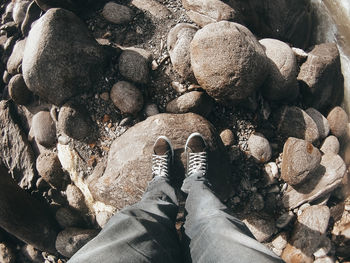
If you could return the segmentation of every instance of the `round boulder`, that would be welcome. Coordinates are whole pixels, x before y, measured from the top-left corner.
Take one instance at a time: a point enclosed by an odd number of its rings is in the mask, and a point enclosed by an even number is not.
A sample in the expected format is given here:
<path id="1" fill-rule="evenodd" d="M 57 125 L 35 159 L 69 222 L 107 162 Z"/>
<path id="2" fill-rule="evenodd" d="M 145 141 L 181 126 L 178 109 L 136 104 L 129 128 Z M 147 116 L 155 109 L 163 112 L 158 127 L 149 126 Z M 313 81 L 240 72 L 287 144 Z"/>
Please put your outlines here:
<path id="1" fill-rule="evenodd" d="M 133 13 L 131 9 L 123 5 L 120 5 L 116 3 L 112 2 L 107 2 L 109 3 L 106 3 L 102 11 L 102 16 L 108 21 L 115 24 L 122 24 L 127 23 L 131 21 L 133 17 Z"/>
<path id="2" fill-rule="evenodd" d="M 48 111 L 40 111 L 33 116 L 32 123 L 32 127 L 35 138 L 39 144 L 40 144 L 46 147 L 51 147 L 55 144 L 56 140 L 56 126 Z"/>
<path id="3" fill-rule="evenodd" d="M 275 39 L 263 39 L 258 42 L 264 46 L 266 55 L 268 59 L 268 63 L 270 71 L 265 82 L 262 90 L 264 97 L 270 100 L 283 100 L 281 99 L 293 100 L 297 97 L 298 93 L 297 72 L 297 65 L 296 58 L 293 51 L 290 46 L 283 42 L 279 40 Z"/>
<path id="4" fill-rule="evenodd" d="M 235 140 L 233 132 L 229 129 L 227 129 L 223 130 L 220 134 L 220 136 L 222 141 L 225 146 L 232 146 L 234 144 Z"/>
<path id="5" fill-rule="evenodd" d="M 16 103 L 20 105 L 26 105 L 31 101 L 32 95 L 31 91 L 29 90 L 24 81 L 22 74 L 17 74 L 11 78 L 9 83 L 8 86 L 8 91 L 10 96 L 13 100 Z"/>
<path id="6" fill-rule="evenodd" d="M 79 227 L 85 224 L 83 219 L 77 211 L 68 208 L 62 207 L 57 210 L 55 217 L 57 221 L 62 228 L 73 227 Z"/>
<path id="7" fill-rule="evenodd" d="M 269 142 L 263 135 L 259 133 L 255 133 L 250 136 L 248 140 L 248 146 L 250 153 L 255 160 L 260 163 L 264 163 L 270 160 L 271 158 L 272 152 L 271 147 Z"/>
<path id="8" fill-rule="evenodd" d="M 324 141 L 320 149 L 324 154 L 327 153 L 331 153 L 338 154 L 340 148 L 340 144 L 336 136 L 330 135 L 332 136 L 328 136 Z"/>
<path id="9" fill-rule="evenodd" d="M 13 17 L 14 22 L 18 25 L 20 25 L 23 21 L 25 17 L 27 9 L 30 3 L 30 1 L 16 0 L 14 4 L 13 11 L 12 15 Z"/>
<path id="10" fill-rule="evenodd" d="M 222 21 L 207 25 L 198 31 L 195 35 L 190 45 L 191 63 L 194 74 L 198 82 L 207 92 L 211 96 L 219 102 L 229 104 L 246 98 L 253 94 L 255 90 L 261 86 L 266 77 L 267 71 L 267 59 L 263 48 L 252 33 L 245 27 L 239 24 L 232 22 Z"/>
<path id="11" fill-rule="evenodd" d="M 85 203 L 85 199 L 84 196 L 81 191 L 78 187 L 72 184 L 67 185 L 66 194 L 69 205 L 73 208 L 79 210 L 77 211 L 85 212 L 87 211 L 87 207 Z"/>
<path id="12" fill-rule="evenodd" d="M 132 84 L 128 82 L 124 81 L 118 81 L 112 88 L 110 93 L 110 97 L 114 104 L 118 109 L 124 113 L 133 114 L 135 114 L 141 110 L 144 102 L 142 92 Z"/>
<path id="13" fill-rule="evenodd" d="M 337 137 L 341 137 L 346 133 L 348 121 L 348 116 L 347 114 L 341 107 L 337 106 L 331 110 L 327 117 L 327 119 L 329 123 L 331 133 Z"/>
<path id="14" fill-rule="evenodd" d="M 327 137 L 330 131 L 330 129 L 328 121 L 320 112 L 313 108 L 308 108 L 305 112 L 313 119 L 317 126 L 318 131 L 320 140 L 321 139 L 323 139 Z"/>
<path id="15" fill-rule="evenodd" d="M 36 167 L 39 174 L 44 180 L 52 186 L 58 189 L 63 189 L 65 184 L 65 177 L 61 164 L 56 153 L 50 152 L 45 152 L 41 154 L 37 157 L 36 163 Z"/>

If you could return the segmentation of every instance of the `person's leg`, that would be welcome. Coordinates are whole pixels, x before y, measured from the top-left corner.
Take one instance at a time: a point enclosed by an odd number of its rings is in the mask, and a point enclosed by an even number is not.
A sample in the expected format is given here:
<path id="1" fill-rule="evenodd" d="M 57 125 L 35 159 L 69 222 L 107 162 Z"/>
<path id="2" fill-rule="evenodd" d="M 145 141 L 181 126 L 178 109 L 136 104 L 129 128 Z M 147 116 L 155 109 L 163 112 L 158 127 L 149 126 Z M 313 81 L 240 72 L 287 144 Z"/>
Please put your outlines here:
<path id="1" fill-rule="evenodd" d="M 232 262 L 242 263 L 249 262 L 283 262 L 280 258 L 256 240 L 244 223 L 229 214 L 228 209 L 216 196 L 211 190 L 207 181 L 205 169 L 201 169 L 206 165 L 204 156 L 202 159 L 202 166 L 198 156 L 195 166 L 192 162 L 192 167 L 196 167 L 192 171 L 188 171 L 189 175 L 184 181 L 182 189 L 188 195 L 185 206 L 188 215 L 187 215 L 184 227 L 185 231 L 190 243 L 190 255 L 193 262 L 212 262 L 219 263 L 223 262 L 227 263 Z M 188 161 L 191 169 L 191 160 Z"/>
<path id="2" fill-rule="evenodd" d="M 169 182 L 168 170 L 164 175 L 164 162 L 159 169 L 154 166 L 153 173 L 156 175 L 149 185 L 140 202 L 133 205 L 122 210 L 112 217 L 97 237 L 92 240 L 81 249 L 70 259 L 69 263 L 84 262 L 84 263 L 115 262 L 182 262 L 182 255 L 175 227 L 175 221 L 178 210 L 178 203 L 174 189 Z"/>

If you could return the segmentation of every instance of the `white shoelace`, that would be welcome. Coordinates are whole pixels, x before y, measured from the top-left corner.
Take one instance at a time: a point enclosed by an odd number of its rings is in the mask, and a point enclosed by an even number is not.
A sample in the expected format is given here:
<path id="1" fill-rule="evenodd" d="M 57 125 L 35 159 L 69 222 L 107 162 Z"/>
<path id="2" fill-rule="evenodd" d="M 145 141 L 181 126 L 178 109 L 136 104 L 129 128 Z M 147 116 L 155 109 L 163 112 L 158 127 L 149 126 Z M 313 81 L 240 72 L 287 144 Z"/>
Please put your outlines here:
<path id="1" fill-rule="evenodd" d="M 190 176 L 194 174 L 199 172 L 203 174 L 204 175 L 207 171 L 207 152 L 201 152 L 197 153 L 189 153 L 189 157 L 188 172 L 188 176 Z"/>
<path id="2" fill-rule="evenodd" d="M 169 168 L 169 162 L 168 160 L 169 156 L 167 155 L 157 155 L 153 154 L 152 157 L 152 175 L 155 176 L 163 176 L 167 177 L 169 172 L 168 170 Z"/>

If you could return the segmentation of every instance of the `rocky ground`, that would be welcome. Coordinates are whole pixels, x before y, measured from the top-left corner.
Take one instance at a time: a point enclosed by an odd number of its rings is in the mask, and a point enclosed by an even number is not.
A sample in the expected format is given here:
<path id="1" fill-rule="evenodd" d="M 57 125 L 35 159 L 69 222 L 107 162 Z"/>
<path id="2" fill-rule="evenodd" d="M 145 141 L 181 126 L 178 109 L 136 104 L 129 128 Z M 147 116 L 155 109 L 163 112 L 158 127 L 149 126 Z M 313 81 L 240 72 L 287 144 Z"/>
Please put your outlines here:
<path id="1" fill-rule="evenodd" d="M 95 236 L 113 214 L 125 206 L 138 201 L 151 178 L 149 158 L 155 138 L 160 135 L 167 135 L 174 144 L 176 156 L 175 174 L 180 185 L 185 165 L 183 146 L 188 135 L 195 131 L 201 132 L 207 139 L 210 151 L 210 179 L 218 195 L 232 209 L 232 213 L 245 222 L 257 239 L 265 244 L 287 262 L 347 262 L 350 257 L 350 204 L 347 167 L 349 163 L 348 143 L 350 135 L 348 114 L 340 107 L 345 93 L 338 49 L 334 43 L 313 43 L 314 16 L 309 1 L 269 1 L 171 0 L 92 1 L 17 0 L 1 2 L 0 50 L 2 74 L 0 112 L 0 156 L 2 160 L 0 190 L 0 262 L 65 262 L 83 245 Z M 181 207 L 176 226 L 181 234 L 184 212 Z"/>

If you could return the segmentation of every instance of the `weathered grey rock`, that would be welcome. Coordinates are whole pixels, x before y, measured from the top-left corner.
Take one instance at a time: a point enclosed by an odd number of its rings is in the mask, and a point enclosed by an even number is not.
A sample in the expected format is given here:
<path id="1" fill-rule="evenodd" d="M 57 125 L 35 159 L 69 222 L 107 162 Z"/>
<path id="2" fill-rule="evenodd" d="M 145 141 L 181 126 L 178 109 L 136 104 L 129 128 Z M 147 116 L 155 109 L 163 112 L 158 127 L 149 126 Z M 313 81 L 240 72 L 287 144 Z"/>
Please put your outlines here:
<path id="1" fill-rule="evenodd" d="M 65 207 L 61 207 L 61 208 L 57 210 L 55 217 L 57 221 L 62 228 L 75 227 L 80 227 L 85 224 L 84 223 L 83 219 L 79 214 L 79 213 L 71 209 Z"/>
<path id="2" fill-rule="evenodd" d="M 266 183 L 266 185 L 270 185 L 276 183 L 279 176 L 278 168 L 276 163 L 274 162 L 270 162 L 264 165 L 264 175 Z"/>
<path id="3" fill-rule="evenodd" d="M 294 53 L 288 44 L 276 39 L 271 39 L 263 39 L 258 42 L 264 46 L 266 55 L 268 59 L 268 64 L 270 72 L 267 77 L 262 90 L 264 97 L 270 100 L 283 100 L 283 99 L 291 101 L 295 99 L 298 95 L 299 91 L 297 80 L 297 66 L 296 59 Z"/>
<path id="4" fill-rule="evenodd" d="M 56 127 L 55 123 L 51 117 L 50 112 L 46 111 L 40 111 L 33 116 L 32 123 L 32 127 L 35 138 L 39 144 L 40 144 L 46 147 L 50 147 L 54 145 L 56 141 Z"/>
<path id="5" fill-rule="evenodd" d="M 23 246 L 21 250 L 22 254 L 28 259 L 31 261 L 29 262 L 37 263 L 41 263 L 45 261 L 42 255 L 41 251 L 38 250 L 33 247 L 33 246 L 27 244 Z"/>
<path id="6" fill-rule="evenodd" d="M 201 87 L 206 90 L 208 94 L 220 102 L 229 104 L 246 98 L 253 94 L 256 89 L 262 85 L 267 73 L 267 59 L 264 50 L 255 37 L 247 28 L 239 24 L 225 21 L 210 24 L 197 31 L 190 45 L 191 63 L 194 74 Z"/>
<path id="7" fill-rule="evenodd" d="M 148 12 L 153 16 L 159 19 L 167 19 L 171 14 L 171 13 L 165 6 L 154 0 L 132 0 L 131 3 L 131 4 L 140 9 Z"/>
<path id="8" fill-rule="evenodd" d="M 186 10 L 186 12 L 190 19 L 200 26 L 202 27 L 210 23 L 218 22 L 223 20 L 232 21 L 238 21 L 238 15 L 236 11 L 229 5 L 222 1 L 218 0 L 182 0 L 182 4 Z"/>
<path id="9" fill-rule="evenodd" d="M 312 51 L 310 52 L 306 61 L 301 67 L 298 77 L 299 82 L 301 85 L 301 91 L 304 102 L 306 105 L 314 108 L 324 113 L 342 102 L 344 94 L 344 79 L 341 71 L 340 56 L 336 43 L 325 43 L 327 44 L 316 45 Z"/>
<path id="10" fill-rule="evenodd" d="M 46 11 L 51 8 L 62 8 L 73 11 L 77 11 L 83 7 L 85 4 L 85 6 L 90 2 L 92 2 L 89 0 L 35 0 L 35 1 L 40 8 L 44 11 Z"/>
<path id="11" fill-rule="evenodd" d="M 338 186 L 340 185 L 343 178 L 346 172 L 346 166 L 344 162 L 340 156 L 335 154 L 327 153 L 322 156 L 321 162 L 319 167 L 313 174 L 309 179 L 299 186 L 293 186 L 295 187 L 289 185 L 282 199 L 283 203 L 286 208 L 292 209 L 301 205 L 307 202 L 310 202 L 324 196 L 334 190 Z"/>
<path id="12" fill-rule="evenodd" d="M 23 21 L 24 20 L 27 9 L 30 3 L 30 1 L 22 0 L 16 0 L 14 3 L 13 11 L 12 15 L 14 22 L 18 25 L 20 25 Z"/>
<path id="13" fill-rule="evenodd" d="M 326 138 L 328 136 L 330 129 L 328 121 L 320 112 L 313 108 L 308 108 L 305 112 L 313 119 L 317 126 L 319 135 L 319 138 L 322 139 Z"/>
<path id="14" fill-rule="evenodd" d="M 255 160 L 260 163 L 264 163 L 269 161 L 271 158 L 272 152 L 271 147 L 269 141 L 265 138 L 263 134 L 258 133 L 254 133 L 249 137 L 248 142 L 248 146 L 250 153 Z"/>
<path id="15" fill-rule="evenodd" d="M 31 101 L 32 95 L 31 91 L 29 90 L 24 81 L 22 74 L 17 74 L 11 78 L 9 83 L 8 86 L 8 91 L 10 96 L 14 101 L 15 102 L 20 105 L 26 105 Z"/>
<path id="16" fill-rule="evenodd" d="M 192 40 L 194 36 L 198 29 L 198 28 L 191 24 L 183 23 L 179 23 L 169 31 L 167 42 L 167 47 L 173 67 L 178 74 L 185 79 L 193 79 L 194 77 L 193 72 L 191 66 L 191 60 L 189 47 Z"/>
<path id="17" fill-rule="evenodd" d="M 92 229 L 67 228 L 66 229 L 60 232 L 57 237 L 56 242 L 56 248 L 59 253 L 66 257 L 72 257 L 77 251 L 98 234 L 98 230 Z"/>
<path id="18" fill-rule="evenodd" d="M 149 81 L 149 76 L 151 57 L 150 53 L 145 50 L 137 48 L 131 48 L 124 50 L 121 54 L 119 58 L 119 71 L 122 76 L 131 81 L 137 83 L 145 84 Z"/>
<path id="19" fill-rule="evenodd" d="M 184 94 L 177 98 L 171 101 L 167 104 L 166 111 L 170 113 L 186 113 L 190 112 L 198 114 L 203 116 L 207 116 L 211 111 L 213 107 L 214 104 L 212 98 L 208 96 L 205 92 L 193 91 Z"/>
<path id="20" fill-rule="evenodd" d="M 37 5 L 35 1 L 32 1 L 29 5 L 26 12 L 24 19 L 21 26 L 21 31 L 23 35 L 23 36 L 27 36 L 31 28 L 32 23 L 38 19 L 40 17 L 41 11 L 40 7 Z"/>
<path id="21" fill-rule="evenodd" d="M 14 47 L 10 57 L 9 58 L 7 62 L 7 70 L 9 74 L 14 75 L 18 73 L 20 73 L 18 69 L 22 62 L 23 56 L 24 58 L 24 53 L 27 39 L 24 39 L 17 42 Z"/>
<path id="22" fill-rule="evenodd" d="M 14 251 L 8 244 L 4 243 L 0 243 L 0 262 L 5 263 L 15 263 L 16 261 L 16 256 Z"/>
<path id="23" fill-rule="evenodd" d="M 313 262 L 313 253 L 316 252 L 323 239 L 325 238 L 325 233 L 327 229 L 330 216 L 330 212 L 328 206 L 310 206 L 299 216 L 296 223 L 294 228 L 292 237 L 289 243 L 283 252 L 282 257 L 286 262 Z"/>
<path id="24" fill-rule="evenodd" d="M 311 142 L 318 140 L 319 136 L 318 130 L 317 126 L 315 122 L 306 112 L 299 108 L 295 106 L 290 107 L 286 106 L 286 107 L 282 108 L 280 112 L 277 113 L 277 130 L 282 136 L 287 137 L 295 137 L 301 139 Z"/>
<path id="25" fill-rule="evenodd" d="M 81 140 L 87 139 L 93 137 L 93 124 L 86 110 L 82 105 L 78 105 L 67 103 L 61 107 L 58 117 L 58 121 L 57 126 L 58 130 L 63 131 L 67 135 L 74 139 Z"/>
<path id="26" fill-rule="evenodd" d="M 22 188 L 30 188 L 34 183 L 34 179 L 36 176 L 35 167 L 35 159 L 33 151 L 23 131 L 18 125 L 13 102 L 2 100 L 0 103 L 0 156 L 5 165 L 12 173 L 15 179 Z"/>
<path id="27" fill-rule="evenodd" d="M 276 231 L 274 219 L 267 215 L 257 214 L 252 214 L 243 220 L 243 221 L 252 233 L 256 239 L 260 242 L 263 242 L 269 239 L 275 232 Z"/>
<path id="28" fill-rule="evenodd" d="M 225 146 L 232 146 L 234 144 L 235 140 L 233 133 L 230 129 L 226 129 L 224 130 L 220 133 L 220 137 L 222 141 Z"/>
<path id="29" fill-rule="evenodd" d="M 337 106 L 331 110 L 327 116 L 327 119 L 329 123 L 331 133 L 334 135 L 339 138 L 345 135 L 347 129 L 348 121 L 348 116 L 347 114 L 341 107 Z"/>
<path id="30" fill-rule="evenodd" d="M 47 183 L 54 187 L 58 189 L 63 189 L 66 183 L 65 181 L 64 172 L 63 172 L 61 164 L 56 153 L 52 152 L 45 152 L 41 154 L 37 157 L 36 163 L 36 167 L 39 174 Z"/>
<path id="31" fill-rule="evenodd" d="M 337 154 L 339 153 L 340 145 L 338 140 L 336 136 L 330 135 L 332 136 L 328 136 L 324 141 L 320 149 L 324 154 L 327 153 L 332 153 Z"/>
<path id="32" fill-rule="evenodd" d="M 318 167 L 321 161 L 321 155 L 320 151 L 316 148 L 309 142 L 296 138 L 290 137 L 284 145 L 283 152 L 283 158 L 281 170 L 281 178 L 286 182 L 291 185 L 296 185 L 301 183 L 305 180 L 309 178 L 312 174 Z"/>
<path id="33" fill-rule="evenodd" d="M 29 89 L 44 99 L 56 105 L 60 105 L 73 96 L 88 91 L 103 70 L 105 59 L 105 53 L 102 47 L 98 45 L 94 38 L 91 37 L 85 24 L 76 16 L 72 12 L 62 9 L 56 9 L 54 8 L 49 10 L 38 20 L 30 31 L 24 53 L 22 66 L 24 79 Z"/>
<path id="34" fill-rule="evenodd" d="M 295 217 L 295 215 L 291 212 L 287 212 L 278 217 L 278 219 L 276 221 L 276 227 L 280 228 L 284 228 L 290 224 L 293 220 Z"/>
<path id="35" fill-rule="evenodd" d="M 107 204 L 114 206 L 119 209 L 127 205 L 139 201 L 149 181 L 152 177 L 151 168 L 151 163 L 149 159 L 153 150 L 153 145 L 157 137 L 161 135 L 167 136 L 171 141 L 174 147 L 176 155 L 174 169 L 174 176 L 183 174 L 186 160 L 183 150 L 184 145 L 189 135 L 194 132 L 200 132 L 207 141 L 210 154 L 209 163 L 209 178 L 220 197 L 227 197 L 229 185 L 227 181 L 227 176 L 229 172 L 227 156 L 225 154 L 224 147 L 220 139 L 212 125 L 202 117 L 192 113 L 187 114 L 161 114 L 150 117 L 130 128 L 121 136 L 113 142 L 109 153 L 107 166 L 104 174 L 90 179 L 89 188 L 94 198 Z M 134 169 L 136 164 L 139 169 Z"/>
<path id="36" fill-rule="evenodd" d="M 113 86 L 110 93 L 110 97 L 114 104 L 121 112 L 131 114 L 135 114 L 139 112 L 142 108 L 144 102 L 142 92 L 136 87 L 132 84 L 126 81 L 120 81 L 113 85 Z"/>
<path id="37" fill-rule="evenodd" d="M 275 248 L 282 250 L 287 246 L 287 240 L 288 236 L 286 232 L 281 232 L 283 233 L 280 233 L 277 237 L 273 239 L 272 244 Z"/>
<path id="38" fill-rule="evenodd" d="M 69 204 L 72 208 L 79 210 L 77 211 L 85 212 L 87 211 L 87 207 L 86 205 L 84 196 L 81 191 L 78 187 L 72 184 L 71 184 L 67 186 L 66 192 L 67 200 Z"/>
<path id="39" fill-rule="evenodd" d="M 133 13 L 131 9 L 129 7 L 122 5 L 120 5 L 114 2 L 107 2 L 103 8 L 102 12 L 102 16 L 108 21 L 115 24 L 122 24 L 127 23 L 131 21 L 133 17 Z"/>
<path id="40" fill-rule="evenodd" d="M 144 112 L 147 117 L 148 117 L 159 114 L 159 110 L 157 106 L 158 105 L 151 103 L 153 104 L 147 104 L 144 109 Z"/>

